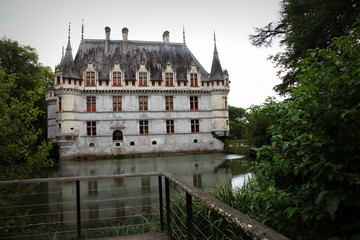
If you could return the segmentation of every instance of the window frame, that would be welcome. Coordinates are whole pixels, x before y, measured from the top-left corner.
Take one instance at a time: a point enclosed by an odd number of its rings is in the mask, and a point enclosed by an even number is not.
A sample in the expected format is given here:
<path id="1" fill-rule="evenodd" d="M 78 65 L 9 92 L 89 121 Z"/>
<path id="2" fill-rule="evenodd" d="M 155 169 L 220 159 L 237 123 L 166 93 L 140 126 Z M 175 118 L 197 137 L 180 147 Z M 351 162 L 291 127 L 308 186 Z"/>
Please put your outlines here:
<path id="1" fill-rule="evenodd" d="M 113 96 L 113 112 L 121 112 L 122 110 L 122 96 Z"/>
<path id="2" fill-rule="evenodd" d="M 170 119 L 171 120 L 166 120 L 166 132 L 167 134 L 171 134 L 175 133 L 175 127 L 174 120 Z"/>
<path id="3" fill-rule="evenodd" d="M 87 136 L 96 136 L 96 121 L 87 121 L 87 126 L 86 124 L 87 130 Z"/>
<path id="4" fill-rule="evenodd" d="M 96 96 L 87 96 L 86 99 L 86 111 L 89 112 L 96 112 Z"/>
<path id="5" fill-rule="evenodd" d="M 165 86 L 174 86 L 174 73 L 170 72 L 166 72 L 168 73 L 165 73 Z"/>
<path id="6" fill-rule="evenodd" d="M 190 96 L 190 111 L 195 111 L 199 110 L 199 100 L 198 96 Z"/>
<path id="7" fill-rule="evenodd" d="M 121 130 L 115 130 L 113 133 L 113 141 L 123 141 L 123 134 Z"/>
<path id="8" fill-rule="evenodd" d="M 199 133 L 200 131 L 200 124 L 199 119 L 191 119 L 191 133 Z"/>
<path id="9" fill-rule="evenodd" d="M 85 85 L 88 86 L 96 86 L 96 72 L 92 71 L 87 71 L 85 74 Z"/>
<path id="10" fill-rule="evenodd" d="M 122 75 L 121 77 L 122 72 L 120 71 L 114 71 L 112 74 L 112 86 L 122 86 Z"/>
<path id="11" fill-rule="evenodd" d="M 198 83 L 198 74 L 196 73 L 190 73 L 190 87 L 195 87 L 199 86 Z"/>
<path id="12" fill-rule="evenodd" d="M 147 72 L 139 72 L 139 84 L 137 85 L 142 86 L 148 86 Z"/>
<path id="13" fill-rule="evenodd" d="M 139 96 L 138 100 L 139 106 L 139 111 L 148 111 L 148 96 Z"/>
<path id="14" fill-rule="evenodd" d="M 174 105 L 173 96 L 165 96 L 165 110 L 168 111 L 173 111 L 174 109 Z"/>
<path id="15" fill-rule="evenodd" d="M 148 135 L 149 133 L 149 121 L 147 120 L 139 120 L 139 131 L 140 135 Z"/>

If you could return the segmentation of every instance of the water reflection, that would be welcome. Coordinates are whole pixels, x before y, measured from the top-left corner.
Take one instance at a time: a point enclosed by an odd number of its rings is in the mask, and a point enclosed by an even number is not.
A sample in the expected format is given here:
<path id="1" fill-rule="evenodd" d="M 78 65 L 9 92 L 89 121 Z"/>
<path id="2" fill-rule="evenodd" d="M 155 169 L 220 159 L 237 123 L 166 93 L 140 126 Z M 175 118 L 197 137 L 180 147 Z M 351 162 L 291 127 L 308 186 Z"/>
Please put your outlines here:
<path id="1" fill-rule="evenodd" d="M 93 176 L 136 173 L 155 172 L 169 172 L 177 176 L 183 180 L 197 187 L 202 188 L 218 185 L 230 184 L 234 187 L 242 185 L 247 178 L 252 176 L 248 172 L 247 168 L 244 164 L 243 156 L 239 155 L 215 154 L 203 154 L 199 155 L 172 156 L 149 158 L 138 158 L 115 160 L 79 161 L 63 161 L 58 166 L 47 173 L 47 177 Z M 83 181 L 80 183 L 82 208 L 82 221 L 88 226 L 99 224 L 99 221 L 117 221 L 121 218 L 127 216 L 144 215 L 151 214 L 154 209 L 158 206 L 158 181 L 157 177 L 147 177 L 104 180 L 95 180 Z M 76 223 L 75 198 L 75 183 L 63 182 L 65 183 L 48 183 L 47 189 L 49 193 L 47 199 L 49 206 L 49 211 L 54 221 L 74 227 Z"/>

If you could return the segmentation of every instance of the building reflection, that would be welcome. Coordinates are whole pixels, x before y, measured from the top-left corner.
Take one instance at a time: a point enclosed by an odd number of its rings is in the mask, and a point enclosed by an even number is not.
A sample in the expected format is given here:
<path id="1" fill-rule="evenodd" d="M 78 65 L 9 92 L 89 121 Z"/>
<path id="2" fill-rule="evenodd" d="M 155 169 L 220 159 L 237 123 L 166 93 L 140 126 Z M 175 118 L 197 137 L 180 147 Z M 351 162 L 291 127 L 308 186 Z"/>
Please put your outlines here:
<path id="1" fill-rule="evenodd" d="M 224 158 L 225 154 L 207 154 L 205 155 L 196 155 L 148 158 L 113 160 L 89 161 L 85 162 L 65 161 L 60 163 L 59 169 L 49 174 L 49 177 L 90 176 L 154 172 L 170 172 L 196 187 L 202 188 L 222 184 L 231 184 L 232 175 L 230 170 L 223 166 Z M 82 222 L 90 224 L 96 220 L 116 219 L 120 218 L 150 214 L 158 208 L 158 178 L 156 177 L 144 176 L 146 177 L 132 178 L 108 179 L 81 181 L 80 184 L 82 208 Z M 71 227 L 76 227 L 75 188 L 75 183 L 65 182 L 61 183 L 48 183 L 49 195 L 48 199 L 49 203 L 49 210 L 56 219 L 52 219 L 52 221 L 60 222 Z"/>

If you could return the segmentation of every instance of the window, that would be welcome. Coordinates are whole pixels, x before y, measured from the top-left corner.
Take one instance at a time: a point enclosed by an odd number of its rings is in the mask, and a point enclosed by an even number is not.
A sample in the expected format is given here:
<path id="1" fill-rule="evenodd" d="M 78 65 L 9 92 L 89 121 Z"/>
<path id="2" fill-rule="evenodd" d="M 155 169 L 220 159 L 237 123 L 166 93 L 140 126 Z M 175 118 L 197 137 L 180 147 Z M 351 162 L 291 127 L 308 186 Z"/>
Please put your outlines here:
<path id="1" fill-rule="evenodd" d="M 87 122 L 87 136 L 96 136 L 96 122 L 94 121 L 89 121 L 91 122 Z"/>
<path id="2" fill-rule="evenodd" d="M 196 133 L 199 132 L 199 120 L 197 119 L 192 119 L 191 122 L 191 131 L 192 133 Z"/>
<path id="3" fill-rule="evenodd" d="M 116 130 L 115 132 L 114 130 L 113 136 L 113 140 L 116 141 L 122 141 L 123 139 L 123 135 L 122 131 L 118 130 Z"/>
<path id="4" fill-rule="evenodd" d="M 173 73 L 165 73 L 165 86 L 174 86 L 173 83 L 174 85 L 173 80 Z"/>
<path id="5" fill-rule="evenodd" d="M 121 83 L 121 72 L 113 72 L 113 86 L 119 86 L 123 85 Z"/>
<path id="6" fill-rule="evenodd" d="M 166 111 L 172 111 L 174 110 L 173 103 L 173 96 L 165 96 L 165 107 Z"/>
<path id="7" fill-rule="evenodd" d="M 192 86 L 198 86 L 198 79 L 197 74 L 190 74 L 190 86 L 194 87 Z"/>
<path id="8" fill-rule="evenodd" d="M 166 132 L 169 134 L 174 133 L 174 120 L 166 120 Z"/>
<path id="9" fill-rule="evenodd" d="M 58 110 L 61 111 L 62 111 L 62 97 L 59 97 L 58 100 Z"/>
<path id="10" fill-rule="evenodd" d="M 228 109 L 227 97 L 223 97 L 223 105 L 224 103 L 223 109 Z"/>
<path id="11" fill-rule="evenodd" d="M 86 85 L 89 86 L 95 86 L 95 72 L 86 72 Z"/>
<path id="12" fill-rule="evenodd" d="M 142 86 L 147 86 L 147 73 L 143 72 L 141 73 L 139 73 L 139 85 Z"/>
<path id="13" fill-rule="evenodd" d="M 94 96 L 89 96 L 91 97 L 87 97 L 87 112 L 96 112 L 96 97 Z"/>
<path id="14" fill-rule="evenodd" d="M 147 111 L 148 109 L 148 97 L 146 96 L 139 96 L 139 110 L 142 111 Z"/>
<path id="15" fill-rule="evenodd" d="M 140 121 L 139 122 L 139 126 L 140 134 L 145 135 L 149 133 L 149 129 L 148 122 L 147 120 L 142 120 Z"/>
<path id="16" fill-rule="evenodd" d="M 113 96 L 113 111 L 116 112 L 122 111 L 122 97 L 120 96 Z"/>
<path id="17" fill-rule="evenodd" d="M 191 111 L 198 110 L 198 97 L 196 96 L 190 96 L 190 109 Z"/>
<path id="18" fill-rule="evenodd" d="M 60 78 L 61 80 L 60 76 L 57 76 L 57 85 L 61 84 L 60 83 Z"/>

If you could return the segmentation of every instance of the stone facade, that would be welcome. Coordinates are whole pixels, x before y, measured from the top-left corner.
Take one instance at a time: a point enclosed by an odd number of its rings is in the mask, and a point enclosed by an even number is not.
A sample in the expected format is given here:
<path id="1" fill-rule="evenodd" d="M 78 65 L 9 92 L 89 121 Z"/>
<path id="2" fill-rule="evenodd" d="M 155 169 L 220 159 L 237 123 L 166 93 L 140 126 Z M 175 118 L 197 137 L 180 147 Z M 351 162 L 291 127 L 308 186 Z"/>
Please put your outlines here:
<path id="1" fill-rule="evenodd" d="M 61 159 L 79 157 L 124 154 L 158 154 L 183 152 L 222 151 L 223 143 L 214 136 L 229 135 L 227 96 L 229 92 L 229 81 L 227 71 L 222 71 L 215 43 L 213 64 L 210 74 L 204 69 L 184 43 L 169 43 L 169 31 L 164 33 L 162 42 L 128 41 L 128 29 L 123 28 L 123 40 L 110 40 L 110 28 L 106 27 L 104 40 L 92 40 L 82 39 L 77 54 L 73 60 L 70 39 L 70 34 L 65 54 L 55 70 L 54 84 L 48 88 L 46 96 L 48 108 L 48 138 L 59 144 Z"/>

